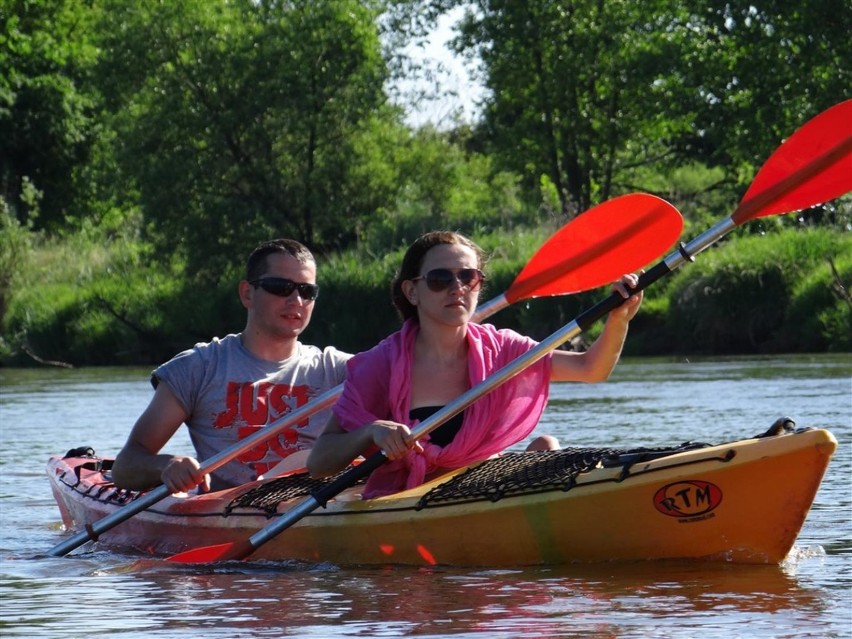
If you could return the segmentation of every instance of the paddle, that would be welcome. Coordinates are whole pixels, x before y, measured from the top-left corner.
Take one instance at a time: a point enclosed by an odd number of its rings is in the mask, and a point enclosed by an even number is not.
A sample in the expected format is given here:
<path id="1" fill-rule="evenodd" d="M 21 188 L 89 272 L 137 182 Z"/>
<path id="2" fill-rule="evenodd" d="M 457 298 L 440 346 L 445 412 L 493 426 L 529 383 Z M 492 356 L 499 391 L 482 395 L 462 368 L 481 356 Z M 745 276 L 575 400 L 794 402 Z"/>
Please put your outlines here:
<path id="1" fill-rule="evenodd" d="M 471 321 L 477 322 L 522 299 L 570 294 L 589 290 L 611 283 L 626 273 L 637 270 L 653 261 L 677 239 L 682 229 L 682 220 L 677 210 L 664 200 L 645 194 L 631 194 L 617 197 L 585 211 L 552 236 L 530 260 L 505 293 L 479 306 Z"/>
<path id="2" fill-rule="evenodd" d="M 846 101 L 820 114 L 807 123 L 779 147 L 767 161 L 733 214 L 641 275 L 634 294 L 667 274 L 708 247 L 740 224 L 759 217 L 802 209 L 839 197 L 852 189 L 852 173 L 849 169 L 852 158 L 852 135 L 844 133 L 852 120 L 852 101 Z M 246 558 L 258 548 L 370 473 L 387 460 L 379 451 L 359 465 L 349 470 L 244 541 L 197 548 L 170 556 L 169 561 L 195 563 Z M 592 307 L 530 351 L 438 411 L 411 431 L 415 438 L 420 438 L 464 409 L 483 395 L 512 377 L 563 343 L 577 335 L 624 301 L 620 295 L 615 293 Z"/>
<path id="3" fill-rule="evenodd" d="M 682 219 L 674 207 L 657 197 L 645 194 L 632 194 L 619 197 L 592 208 L 565 225 L 544 243 L 504 293 L 479 308 L 473 319 L 479 321 L 522 299 L 565 294 L 592 289 L 614 280 L 622 274 L 634 270 L 656 258 L 662 250 L 655 241 L 656 237 L 668 247 L 681 232 Z M 339 385 L 232 446 L 207 459 L 200 468 L 206 475 L 311 415 L 332 405 L 341 394 L 343 386 Z M 165 485 L 160 485 L 53 547 L 47 554 L 51 556 L 63 556 L 90 540 L 97 540 L 100 535 L 172 494 Z M 630 261 L 612 258 L 607 248 L 611 243 L 628 241 L 633 256 Z"/>

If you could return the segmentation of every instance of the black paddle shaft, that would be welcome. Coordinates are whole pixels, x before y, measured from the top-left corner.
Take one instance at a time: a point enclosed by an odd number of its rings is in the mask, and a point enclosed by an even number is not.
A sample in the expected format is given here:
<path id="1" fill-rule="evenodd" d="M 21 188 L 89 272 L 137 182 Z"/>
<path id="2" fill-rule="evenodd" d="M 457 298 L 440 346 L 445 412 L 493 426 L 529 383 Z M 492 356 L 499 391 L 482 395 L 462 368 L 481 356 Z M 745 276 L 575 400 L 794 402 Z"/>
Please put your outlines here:
<path id="1" fill-rule="evenodd" d="M 326 507 L 328 500 L 332 499 L 348 488 L 367 477 L 376 469 L 389 460 L 382 451 L 378 451 L 368 457 L 364 461 L 349 469 L 344 473 L 340 475 L 333 481 L 311 494 L 311 497 L 316 501 L 319 506 Z"/>

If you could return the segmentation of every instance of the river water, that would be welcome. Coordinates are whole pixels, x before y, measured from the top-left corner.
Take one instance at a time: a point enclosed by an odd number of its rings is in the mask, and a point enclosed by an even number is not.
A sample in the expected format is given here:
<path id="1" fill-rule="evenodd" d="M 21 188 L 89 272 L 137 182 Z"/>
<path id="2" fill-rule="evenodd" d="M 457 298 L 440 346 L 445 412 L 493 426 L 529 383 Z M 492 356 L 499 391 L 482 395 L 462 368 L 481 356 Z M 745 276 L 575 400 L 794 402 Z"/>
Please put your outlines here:
<path id="1" fill-rule="evenodd" d="M 526 638 L 567 637 L 694 637 L 728 639 L 739 637 L 852 637 L 852 356 L 839 355 L 705 360 L 626 360 L 607 383 L 590 386 L 557 383 L 539 431 L 557 435 L 565 444 L 614 447 L 661 446 L 690 440 L 717 443 L 758 435 L 780 416 L 792 416 L 798 425 L 830 428 L 840 444 L 792 553 L 780 566 L 744 566 L 662 562 L 506 569 L 399 568 L 345 569 L 330 565 L 295 565 L 243 562 L 201 567 L 144 560 L 85 546 L 64 558 L 44 556 L 65 534 L 44 472 L 48 456 L 83 444 L 103 455 L 114 455 L 152 394 L 145 369 L 0 369 L 0 630 L 2 637 L 85 637 L 106 633 L 125 638 L 383 637 Z M 168 446 L 171 452 L 190 452 L 189 440 L 183 434 Z"/>

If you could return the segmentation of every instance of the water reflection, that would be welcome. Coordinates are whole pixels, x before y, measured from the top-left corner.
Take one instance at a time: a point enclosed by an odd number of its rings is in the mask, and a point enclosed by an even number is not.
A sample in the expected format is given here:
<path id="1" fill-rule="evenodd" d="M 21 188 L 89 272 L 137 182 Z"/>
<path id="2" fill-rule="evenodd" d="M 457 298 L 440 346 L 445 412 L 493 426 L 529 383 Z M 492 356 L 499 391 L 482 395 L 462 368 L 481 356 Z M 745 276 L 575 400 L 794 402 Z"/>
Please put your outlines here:
<path id="1" fill-rule="evenodd" d="M 479 571 L 397 568 L 341 571 L 331 566 L 295 566 L 291 564 L 236 562 L 215 567 L 178 567 L 164 562 L 136 561 L 99 571 L 74 587 L 75 595 L 103 610 L 117 605 L 138 631 L 141 618 L 148 630 L 202 629 L 205 637 L 215 632 L 257 630 L 286 633 L 286 628 L 300 628 L 300 636 L 322 636 L 323 629 L 336 628 L 335 635 L 388 636 L 441 635 L 442 631 L 481 633 L 510 633 L 518 637 L 552 637 L 569 629 L 604 636 L 623 636 L 624 624 L 668 624 L 723 610 L 729 618 L 759 614 L 801 611 L 807 619 L 823 607 L 818 593 L 802 585 L 782 566 L 740 566 L 664 562 Z M 55 583 L 41 582 L 30 596 L 33 608 L 55 608 Z M 99 630 L 121 629 L 122 620 L 96 623 Z"/>

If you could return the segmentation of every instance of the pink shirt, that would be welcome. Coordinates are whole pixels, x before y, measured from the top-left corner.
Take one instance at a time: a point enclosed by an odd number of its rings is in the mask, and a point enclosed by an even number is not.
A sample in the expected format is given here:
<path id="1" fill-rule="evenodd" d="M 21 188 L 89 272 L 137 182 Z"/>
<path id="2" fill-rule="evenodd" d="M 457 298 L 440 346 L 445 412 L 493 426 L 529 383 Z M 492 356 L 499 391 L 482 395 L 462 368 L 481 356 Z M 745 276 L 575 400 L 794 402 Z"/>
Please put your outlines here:
<path id="1" fill-rule="evenodd" d="M 372 473 L 365 488 L 364 499 L 392 493 L 421 484 L 429 473 L 440 469 L 457 468 L 485 459 L 524 439 L 534 430 L 548 399 L 552 357 L 548 354 L 465 409 L 462 427 L 451 443 L 444 447 L 429 443 L 427 435 L 420 439 L 424 452 L 410 451 L 404 459 L 387 463 Z M 349 432 L 377 420 L 386 419 L 414 426 L 409 416 L 411 391 L 411 365 L 419 323 L 408 320 L 401 329 L 370 350 L 354 356 L 347 364 L 348 374 L 343 393 L 332 409 L 343 429 Z M 471 387 L 536 346 L 535 341 L 508 329 L 498 330 L 492 326 L 470 323 L 467 328 L 469 377 Z"/>

